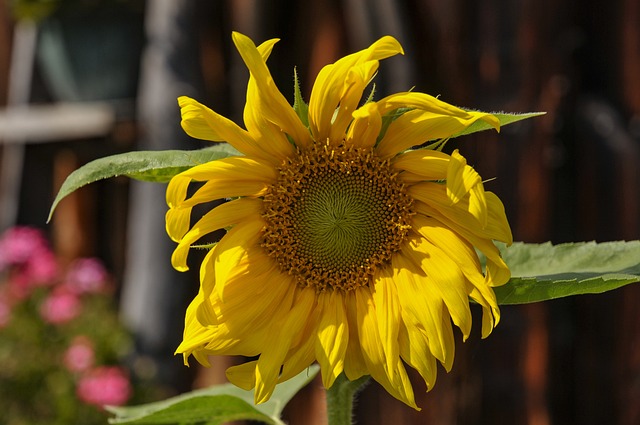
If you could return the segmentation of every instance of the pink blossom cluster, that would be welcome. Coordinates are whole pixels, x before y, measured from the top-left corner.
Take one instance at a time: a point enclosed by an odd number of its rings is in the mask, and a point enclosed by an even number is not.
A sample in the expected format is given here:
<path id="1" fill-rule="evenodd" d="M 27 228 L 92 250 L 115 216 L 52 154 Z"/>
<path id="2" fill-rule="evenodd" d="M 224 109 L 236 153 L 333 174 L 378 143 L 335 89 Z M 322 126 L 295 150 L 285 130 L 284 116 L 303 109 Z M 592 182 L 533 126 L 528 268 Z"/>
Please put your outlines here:
<path id="1" fill-rule="evenodd" d="M 33 227 L 17 226 L 6 231 L 0 239 L 0 271 L 7 275 L 6 284 L 0 287 L 0 328 L 8 323 L 11 315 L 11 306 L 15 303 L 27 298 L 39 287 L 50 287 L 50 292 L 40 308 L 40 313 L 43 319 L 52 324 L 68 323 L 80 314 L 82 306 L 80 295 L 106 292 L 111 287 L 108 274 L 101 261 L 95 258 L 80 258 L 71 263 L 64 274 L 61 269 L 42 231 Z"/>
<path id="2" fill-rule="evenodd" d="M 122 405 L 131 397 L 132 390 L 127 373 L 122 368 L 115 366 L 101 366 L 91 370 L 81 377 L 77 387 L 78 398 L 86 403 L 99 406 L 110 405 Z"/>
<path id="3" fill-rule="evenodd" d="M 65 352 L 63 360 L 65 367 L 70 371 L 74 373 L 81 373 L 85 372 L 94 366 L 95 358 L 95 353 L 92 341 L 87 337 L 82 335 L 75 338 Z"/>
<path id="4" fill-rule="evenodd" d="M 0 238 L 0 329 L 11 324 L 12 308 L 37 293 L 45 296 L 39 306 L 39 315 L 44 322 L 50 325 L 59 326 L 74 320 L 82 313 L 83 303 L 83 296 L 90 294 L 107 294 L 112 287 L 109 275 L 101 261 L 95 258 L 82 258 L 75 260 L 64 270 L 62 270 L 42 231 L 36 228 L 20 226 L 9 229 Z M 90 338 L 80 334 L 74 338 L 64 353 L 62 359 L 64 367 L 76 376 L 77 382 L 76 392 L 79 399 L 86 403 L 100 406 L 125 404 L 133 393 L 129 378 L 125 370 L 116 366 L 105 366 L 96 364 L 96 355 L 94 345 Z"/>
<path id="5" fill-rule="evenodd" d="M 75 260 L 70 266 L 64 278 L 64 286 L 71 292 L 77 294 L 102 293 L 109 289 L 109 276 L 102 262 L 96 258 L 81 258 Z"/>
<path id="6" fill-rule="evenodd" d="M 88 337 L 78 336 L 64 354 L 64 366 L 70 371 L 79 375 L 76 391 L 78 398 L 85 403 L 99 406 L 110 405 L 121 405 L 127 402 L 131 396 L 132 389 L 128 375 L 122 368 L 115 366 L 95 366 L 95 354 L 92 342 Z"/>
<path id="7" fill-rule="evenodd" d="M 17 226 L 6 231 L 0 239 L 0 270 L 8 271 L 8 289 L 14 297 L 23 298 L 28 297 L 34 287 L 51 285 L 56 281 L 59 271 L 56 259 L 47 242 L 42 231 L 35 228 L 23 226 Z"/>
<path id="8" fill-rule="evenodd" d="M 80 313 L 82 308 L 82 304 L 80 299 L 77 295 L 62 289 L 52 291 L 40 306 L 40 314 L 43 319 L 49 323 L 54 324 L 61 324 L 69 322 L 77 317 Z"/>

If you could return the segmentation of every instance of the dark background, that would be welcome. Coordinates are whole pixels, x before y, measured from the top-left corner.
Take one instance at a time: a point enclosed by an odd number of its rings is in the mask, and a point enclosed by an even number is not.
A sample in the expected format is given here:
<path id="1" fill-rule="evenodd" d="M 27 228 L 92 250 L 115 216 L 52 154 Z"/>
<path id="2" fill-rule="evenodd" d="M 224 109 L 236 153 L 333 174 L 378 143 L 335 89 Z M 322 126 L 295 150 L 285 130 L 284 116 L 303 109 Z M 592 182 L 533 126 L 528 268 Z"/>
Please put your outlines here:
<path id="1" fill-rule="evenodd" d="M 531 242 L 603 241 L 640 238 L 640 12 L 638 0 L 572 0 L 404 1 L 324 0 L 308 2 L 175 0 L 180 6 L 173 20 L 178 49 L 169 52 L 165 64 L 144 72 L 174 72 L 190 84 L 186 93 L 240 123 L 248 74 L 231 42 L 231 30 L 243 31 L 258 43 L 272 37 L 281 38 L 268 63 L 283 94 L 292 100 L 293 69 L 296 65 L 306 97 L 320 68 L 346 54 L 364 48 L 384 34 L 396 36 L 405 49 L 405 55 L 384 61 L 376 80 L 378 97 L 410 88 L 439 96 L 449 103 L 490 111 L 547 111 L 545 116 L 504 128 L 500 135 L 490 131 L 450 142 L 448 148 L 458 148 L 485 179 L 496 178 L 485 186 L 502 197 L 516 240 Z M 441 368 L 435 389 L 427 394 L 417 374 L 413 374 L 417 403 L 424 410 L 416 412 L 389 396 L 375 383 L 369 384 L 359 398 L 355 414 L 359 424 L 640 424 L 640 316 L 637 311 L 640 289 L 633 285 L 613 293 L 559 300 L 540 304 L 502 307 L 501 323 L 487 340 L 480 340 L 478 310 L 473 335 L 465 344 L 458 338 L 454 370 L 448 375 Z M 27 145 L 18 221 L 49 229 L 62 256 L 100 255 L 122 281 L 131 255 L 126 248 L 135 236 L 127 225 L 131 212 L 129 182 L 117 178 L 80 191 L 47 228 L 44 223 L 52 197 L 66 172 L 91 159 L 144 146 L 151 132 L 139 122 L 149 113 L 142 102 L 123 115 L 109 135 L 91 142 L 62 140 L 46 145 Z M 286 411 L 291 424 L 322 424 L 322 393 L 315 385 L 305 390 Z M 6 99 L 14 20 L 6 8 L 0 12 L 0 102 Z M 31 102 L 56 102 L 37 68 Z M 183 389 L 189 386 L 192 375 L 177 362 L 165 366 L 178 371 L 163 378 Z M 195 386 L 220 381 L 224 367 L 197 373 Z M 174 348 L 180 332 L 166 327 L 166 343 Z M 175 147 L 200 147 L 199 141 L 175 140 Z M 184 285 L 184 301 L 194 293 L 196 280 Z M 148 207 L 165 212 L 162 199 Z M 147 10 L 158 5 L 163 0 L 147 0 Z M 175 124 L 180 118 L 175 104 Z M 170 320 L 180 325 L 181 316 Z M 160 255 L 157 263 L 169 261 Z"/>

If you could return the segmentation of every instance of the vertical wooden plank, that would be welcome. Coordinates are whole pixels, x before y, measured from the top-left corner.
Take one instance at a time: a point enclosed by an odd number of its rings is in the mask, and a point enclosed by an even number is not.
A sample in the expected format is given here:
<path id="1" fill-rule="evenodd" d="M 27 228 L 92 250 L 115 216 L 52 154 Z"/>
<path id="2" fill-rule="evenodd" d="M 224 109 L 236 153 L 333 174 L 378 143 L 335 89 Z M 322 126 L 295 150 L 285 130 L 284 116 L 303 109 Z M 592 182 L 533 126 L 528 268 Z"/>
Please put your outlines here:
<path id="1" fill-rule="evenodd" d="M 60 203 L 52 220 L 52 236 L 54 249 L 62 264 L 68 264 L 76 258 L 91 256 L 95 255 L 95 249 L 97 245 L 95 223 L 96 205 L 95 186 L 88 185 L 70 194 Z M 52 193 L 57 193 L 67 176 L 81 165 L 75 153 L 70 150 L 63 150 L 54 157 L 54 172 Z"/>

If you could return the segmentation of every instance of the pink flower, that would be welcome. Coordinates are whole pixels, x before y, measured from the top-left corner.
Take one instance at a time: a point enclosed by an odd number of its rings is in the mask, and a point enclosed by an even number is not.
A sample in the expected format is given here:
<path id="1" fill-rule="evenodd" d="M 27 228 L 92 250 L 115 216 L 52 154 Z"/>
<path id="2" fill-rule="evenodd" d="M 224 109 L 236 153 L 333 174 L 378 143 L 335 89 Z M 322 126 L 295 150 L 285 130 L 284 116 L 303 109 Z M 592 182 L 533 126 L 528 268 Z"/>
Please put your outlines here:
<path id="1" fill-rule="evenodd" d="M 15 265 L 22 264 L 32 257 L 37 255 L 43 251 L 50 251 L 45 237 L 42 231 L 36 228 L 23 226 L 16 226 L 6 231 L 0 239 L 0 268 L 4 268 L 8 265 Z"/>
<path id="2" fill-rule="evenodd" d="M 65 367 L 72 372 L 77 373 L 86 371 L 94 365 L 95 355 L 94 349 L 90 339 L 83 336 L 78 336 L 72 341 L 72 345 L 65 352 L 63 360 Z"/>
<path id="3" fill-rule="evenodd" d="M 125 371 L 118 367 L 98 367 L 90 371 L 80 379 L 77 388 L 77 394 L 79 399 L 86 403 L 100 406 L 107 405 L 122 405 L 127 402 L 131 395 L 132 391 L 128 377 Z"/>
<path id="4" fill-rule="evenodd" d="M 55 283 L 59 269 L 57 261 L 54 255 L 51 251 L 48 250 L 39 252 L 37 256 L 33 256 L 25 263 L 24 272 L 28 279 L 33 285 L 44 286 L 49 286 Z"/>
<path id="5" fill-rule="evenodd" d="M 8 283 L 10 290 L 17 299 L 23 299 L 29 296 L 35 286 L 50 286 L 56 282 L 58 274 L 58 265 L 55 257 L 48 245 L 43 232 L 37 228 L 19 226 L 7 230 L 0 239 L 0 270 L 8 269 Z"/>
<path id="6" fill-rule="evenodd" d="M 62 291 L 56 291 L 49 295 L 44 301 L 40 309 L 40 313 L 43 319 L 48 322 L 54 324 L 60 324 L 65 323 L 77 317 L 81 309 L 81 303 L 79 298 L 74 294 Z"/>
<path id="7" fill-rule="evenodd" d="M 79 294 L 86 293 L 97 293 L 102 291 L 107 288 L 108 273 L 100 260 L 95 258 L 81 258 L 72 263 L 67 273 L 65 281 L 65 285 L 72 291 Z"/>

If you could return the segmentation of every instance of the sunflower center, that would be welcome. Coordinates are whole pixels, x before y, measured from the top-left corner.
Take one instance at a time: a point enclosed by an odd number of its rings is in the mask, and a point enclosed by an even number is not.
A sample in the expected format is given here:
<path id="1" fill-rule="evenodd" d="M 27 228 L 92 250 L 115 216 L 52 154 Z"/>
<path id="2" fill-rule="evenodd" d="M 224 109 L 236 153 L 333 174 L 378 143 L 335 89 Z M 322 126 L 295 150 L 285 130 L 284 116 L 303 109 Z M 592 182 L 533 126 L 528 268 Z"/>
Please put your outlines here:
<path id="1" fill-rule="evenodd" d="M 392 254 L 398 251 L 410 228 L 412 201 L 387 160 L 381 160 L 369 149 L 340 146 L 319 145 L 304 151 L 289 159 L 280 167 L 280 177 L 265 196 L 263 217 L 266 222 L 262 246 L 278 263 L 282 270 L 294 276 L 301 286 L 315 286 L 319 291 L 331 288 L 347 290 L 369 284 L 376 269 L 389 262 Z"/>

